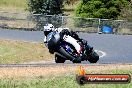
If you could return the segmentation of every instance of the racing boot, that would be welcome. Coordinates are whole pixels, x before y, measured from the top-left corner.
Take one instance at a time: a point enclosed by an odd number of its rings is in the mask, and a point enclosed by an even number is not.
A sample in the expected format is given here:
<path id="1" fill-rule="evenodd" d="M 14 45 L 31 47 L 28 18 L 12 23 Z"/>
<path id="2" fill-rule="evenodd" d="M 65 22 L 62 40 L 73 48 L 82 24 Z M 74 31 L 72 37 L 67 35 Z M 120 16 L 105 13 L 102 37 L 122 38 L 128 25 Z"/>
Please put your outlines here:
<path id="1" fill-rule="evenodd" d="M 80 42 L 85 46 L 87 46 L 87 41 L 83 39 L 79 39 Z"/>

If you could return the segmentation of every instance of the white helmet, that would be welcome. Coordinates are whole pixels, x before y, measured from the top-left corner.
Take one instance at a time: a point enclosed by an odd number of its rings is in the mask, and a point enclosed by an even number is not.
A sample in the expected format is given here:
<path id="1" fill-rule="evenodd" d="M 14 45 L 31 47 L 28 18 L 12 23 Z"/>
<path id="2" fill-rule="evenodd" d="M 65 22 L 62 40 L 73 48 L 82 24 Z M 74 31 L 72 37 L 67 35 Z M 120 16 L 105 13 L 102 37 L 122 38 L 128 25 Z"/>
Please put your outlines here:
<path id="1" fill-rule="evenodd" d="M 54 26 L 51 24 L 46 24 L 44 27 L 44 31 L 53 31 L 54 30 Z"/>
<path id="2" fill-rule="evenodd" d="M 51 24 L 46 24 L 44 27 L 44 33 L 46 36 L 51 32 L 55 30 L 54 26 Z"/>

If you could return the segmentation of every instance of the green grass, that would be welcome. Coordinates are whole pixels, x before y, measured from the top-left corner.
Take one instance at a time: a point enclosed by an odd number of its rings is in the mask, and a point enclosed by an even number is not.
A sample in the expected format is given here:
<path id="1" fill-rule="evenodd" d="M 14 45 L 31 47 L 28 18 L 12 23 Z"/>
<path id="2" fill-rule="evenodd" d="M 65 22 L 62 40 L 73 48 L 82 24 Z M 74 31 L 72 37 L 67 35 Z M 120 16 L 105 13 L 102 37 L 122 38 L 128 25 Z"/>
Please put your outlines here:
<path id="1" fill-rule="evenodd" d="M 0 40 L 0 64 L 19 63 L 34 61 L 47 60 L 49 59 L 49 61 L 52 57 L 52 55 L 50 55 L 46 47 L 41 43 L 33 43 L 18 41 L 4 40 Z"/>
<path id="2" fill-rule="evenodd" d="M 39 78 L 35 78 L 29 79 L 30 78 L 24 79 L 1 79 L 0 82 L 0 88 L 131 88 L 132 86 L 132 82 L 128 84 L 87 84 L 80 86 L 82 85 L 77 84 L 76 80 L 75 79 L 75 74 L 73 75 L 74 74 L 70 75 L 71 74 L 67 75 L 66 74 L 63 76 L 59 76 L 47 78 L 40 77 L 42 78 L 37 77 Z M 117 74 L 126 73 L 126 74 L 130 73 L 132 76 L 132 71 L 130 70 L 111 70 L 112 73 Z"/>

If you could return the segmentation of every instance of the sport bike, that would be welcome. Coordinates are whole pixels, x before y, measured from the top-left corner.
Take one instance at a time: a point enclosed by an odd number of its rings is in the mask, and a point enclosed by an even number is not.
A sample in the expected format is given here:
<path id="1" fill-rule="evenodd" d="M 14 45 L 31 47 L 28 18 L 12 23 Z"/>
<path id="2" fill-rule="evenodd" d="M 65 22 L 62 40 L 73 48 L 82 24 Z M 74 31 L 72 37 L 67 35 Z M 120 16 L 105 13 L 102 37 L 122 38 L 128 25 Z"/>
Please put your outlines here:
<path id="1" fill-rule="evenodd" d="M 68 43 L 64 41 L 63 40 L 61 35 L 57 32 L 52 32 L 48 34 L 47 37 L 47 46 L 48 48 L 50 53 L 53 54 L 55 53 L 55 62 L 58 63 L 63 63 L 67 60 L 69 60 L 73 62 L 74 63 L 81 63 L 81 61 L 89 61 L 91 63 L 96 63 L 99 59 L 99 55 L 93 50 L 93 46 L 92 48 L 91 46 L 87 44 L 85 45 L 82 43 L 78 41 L 77 42 L 82 48 L 82 52 L 78 55 L 76 51 L 76 50 L 73 45 Z"/>

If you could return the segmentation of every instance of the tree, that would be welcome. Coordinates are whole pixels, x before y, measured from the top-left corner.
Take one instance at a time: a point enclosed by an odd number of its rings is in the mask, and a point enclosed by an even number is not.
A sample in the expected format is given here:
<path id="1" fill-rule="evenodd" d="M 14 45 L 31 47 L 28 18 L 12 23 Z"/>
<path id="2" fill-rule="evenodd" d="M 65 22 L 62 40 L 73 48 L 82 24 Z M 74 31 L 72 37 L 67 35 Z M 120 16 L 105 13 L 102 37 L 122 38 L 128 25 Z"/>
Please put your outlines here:
<path id="1" fill-rule="evenodd" d="M 28 0 L 28 6 L 29 8 L 28 9 L 31 13 L 36 14 L 47 14 L 47 15 L 62 14 L 63 13 L 63 9 L 62 9 L 64 4 L 69 4 L 67 5 L 72 4 L 73 4 L 78 1 L 80 0 Z"/>
<path id="2" fill-rule="evenodd" d="M 129 0 L 83 0 L 80 4 L 76 10 L 76 16 L 85 17 L 99 18 L 112 19 L 117 19 L 117 18 L 120 14 L 122 8 L 126 7 L 128 4 Z"/>
<path id="3" fill-rule="evenodd" d="M 58 14 L 62 14 L 63 13 L 61 9 L 63 5 L 63 1 L 61 0 L 29 0 L 28 5 L 29 7 L 29 11 L 34 14 L 44 14 L 51 15 Z"/>

